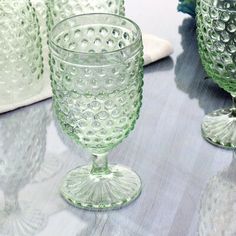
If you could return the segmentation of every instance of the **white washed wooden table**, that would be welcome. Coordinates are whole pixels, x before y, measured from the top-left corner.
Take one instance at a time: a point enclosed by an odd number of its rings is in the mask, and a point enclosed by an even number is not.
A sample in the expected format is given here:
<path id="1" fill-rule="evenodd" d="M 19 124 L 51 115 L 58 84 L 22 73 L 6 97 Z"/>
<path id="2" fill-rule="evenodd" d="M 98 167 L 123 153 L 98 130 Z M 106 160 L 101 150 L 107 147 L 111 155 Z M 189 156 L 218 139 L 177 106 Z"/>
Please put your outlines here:
<path id="1" fill-rule="evenodd" d="M 210 178 L 229 166 L 232 160 L 232 151 L 217 148 L 204 141 L 201 137 L 200 124 L 204 114 L 218 108 L 230 105 L 230 97 L 220 89 L 210 80 L 204 80 L 205 75 L 198 57 L 195 37 L 194 22 L 191 18 L 176 11 L 177 0 L 166 1 L 156 0 L 127 0 L 126 7 L 127 16 L 135 20 L 141 27 L 144 32 L 151 33 L 169 40 L 173 43 L 175 51 L 171 58 L 164 59 L 145 68 L 145 78 L 143 108 L 135 129 L 128 138 L 113 151 L 110 156 L 110 161 L 129 166 L 138 172 L 143 182 L 143 191 L 138 200 L 129 206 L 120 210 L 98 213 L 90 212 L 70 207 L 59 195 L 59 187 L 63 177 L 70 169 L 91 161 L 86 153 L 65 140 L 56 127 L 51 112 L 51 100 L 46 101 L 12 112 L 0 116 L 0 124 L 6 124 L 4 132 L 0 132 L 0 142 L 5 139 L 6 133 L 10 133 L 13 137 L 11 142 L 4 142 L 5 150 L 13 149 L 20 145 L 31 145 L 32 139 L 20 140 L 25 136 L 23 130 L 15 127 L 16 122 L 19 128 L 25 121 L 32 125 L 32 118 L 29 113 L 36 119 L 43 119 L 37 123 L 42 125 L 41 130 L 45 130 L 46 146 L 37 148 L 46 152 L 42 160 L 32 160 L 31 165 L 39 165 L 37 169 L 18 190 L 18 202 L 21 206 L 25 201 L 33 208 L 37 209 L 45 216 L 43 225 L 35 235 L 42 236 L 186 236 L 198 236 L 199 220 L 200 202 L 201 194 Z M 0 173 L 4 163 L 4 152 L 0 152 Z M 0 208 L 4 208 L 4 200 L 3 191 L 0 191 Z M 19 152 L 12 153 L 15 164 L 19 162 Z M 19 230 L 17 235 L 24 236 L 27 229 Z M 221 235 L 210 231 L 213 226 L 209 225 L 209 235 Z M 222 227 L 227 229 L 227 222 L 223 222 Z M 45 114 L 42 116 L 35 116 L 40 111 Z M 20 177 L 14 181 L 20 183 Z M 9 196 L 5 192 L 5 198 Z M 231 207 L 228 211 L 234 211 Z"/>

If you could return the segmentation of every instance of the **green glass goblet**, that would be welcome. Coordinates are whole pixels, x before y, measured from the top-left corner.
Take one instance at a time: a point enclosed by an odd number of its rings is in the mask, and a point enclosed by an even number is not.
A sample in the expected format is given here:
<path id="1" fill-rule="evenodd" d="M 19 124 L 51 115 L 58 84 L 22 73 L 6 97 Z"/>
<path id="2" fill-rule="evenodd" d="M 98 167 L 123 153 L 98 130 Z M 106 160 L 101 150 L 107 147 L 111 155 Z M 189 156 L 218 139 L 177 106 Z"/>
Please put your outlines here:
<path id="1" fill-rule="evenodd" d="M 197 5 L 197 27 L 199 51 L 202 63 L 207 73 L 219 86 L 232 95 L 234 104 L 232 108 L 218 110 L 205 116 L 202 125 L 202 133 L 204 138 L 215 145 L 228 148 L 236 148 L 236 108 L 235 104 L 236 100 L 236 0 L 198 0 Z"/>
<path id="2" fill-rule="evenodd" d="M 120 143 L 130 132 L 134 127 L 140 111 L 142 96 L 143 74 L 143 47 L 140 29 L 136 24 L 128 19 L 117 15 L 97 14 L 80 15 L 69 18 L 57 24 L 51 32 L 49 41 L 50 55 L 51 78 L 53 93 L 53 105 L 56 116 L 63 130 L 76 142 L 88 150 L 93 155 L 93 164 L 79 167 L 69 172 L 65 178 L 61 188 L 61 194 L 67 201 L 77 207 L 86 209 L 99 210 L 119 208 L 130 203 L 138 197 L 141 191 L 141 181 L 137 174 L 122 165 L 108 165 L 107 156 L 108 152 Z"/>

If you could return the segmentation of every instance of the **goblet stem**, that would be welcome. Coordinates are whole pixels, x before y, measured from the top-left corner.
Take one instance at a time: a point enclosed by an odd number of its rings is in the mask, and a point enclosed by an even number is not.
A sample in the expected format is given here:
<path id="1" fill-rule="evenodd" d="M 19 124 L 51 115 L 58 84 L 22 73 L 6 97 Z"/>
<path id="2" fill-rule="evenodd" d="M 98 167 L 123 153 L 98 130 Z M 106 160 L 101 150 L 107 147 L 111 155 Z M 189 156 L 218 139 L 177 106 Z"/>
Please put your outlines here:
<path id="1" fill-rule="evenodd" d="M 232 96 L 233 105 L 232 110 L 232 116 L 235 117 L 236 117 L 236 96 Z"/>
<path id="2" fill-rule="evenodd" d="M 234 147 L 233 152 L 233 161 L 236 161 L 236 149 Z"/>
<path id="3" fill-rule="evenodd" d="M 93 166 L 92 164 L 91 174 L 96 175 L 100 175 L 109 174 L 110 172 L 109 168 L 108 167 L 108 161 L 107 157 L 108 153 L 103 153 L 105 154 L 93 154 L 92 158 L 93 160 Z"/>
<path id="4" fill-rule="evenodd" d="M 5 209 L 4 207 L 5 212 L 9 213 L 16 212 L 18 209 L 19 211 L 19 206 L 17 193 L 12 193 L 6 194 L 5 192 L 4 196 L 5 194 L 4 198 L 5 202 Z"/>

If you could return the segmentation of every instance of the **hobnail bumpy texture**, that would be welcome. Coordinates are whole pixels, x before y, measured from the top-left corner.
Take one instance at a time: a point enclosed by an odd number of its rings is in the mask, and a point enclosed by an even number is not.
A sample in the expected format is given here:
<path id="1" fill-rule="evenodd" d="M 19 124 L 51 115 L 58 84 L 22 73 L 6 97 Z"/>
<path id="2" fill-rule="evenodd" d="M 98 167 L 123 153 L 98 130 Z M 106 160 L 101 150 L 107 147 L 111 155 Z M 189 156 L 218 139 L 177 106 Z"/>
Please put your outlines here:
<path id="1" fill-rule="evenodd" d="M 73 17 L 62 22 L 55 27 L 51 34 L 50 42 L 51 56 L 50 60 L 53 95 L 53 102 L 56 115 L 62 127 L 69 136 L 88 150 L 93 154 L 93 166 L 83 166 L 71 171 L 66 177 L 61 188 L 62 196 L 69 202 L 77 207 L 93 210 L 101 210 L 119 208 L 130 203 L 138 197 L 141 191 L 141 180 L 133 171 L 121 166 L 107 165 L 107 153 L 125 138 L 133 128 L 138 117 L 142 98 L 143 72 L 143 48 L 140 30 L 134 23 L 120 16 L 105 14 L 90 14 Z"/>
<path id="2" fill-rule="evenodd" d="M 65 19 L 74 15 L 76 15 L 88 13 L 111 13 L 124 16 L 125 12 L 124 4 L 124 0 L 46 0 L 47 2 L 48 9 L 47 20 L 48 27 L 49 33 L 54 25 Z"/>
<path id="3" fill-rule="evenodd" d="M 44 0 L 31 0 L 32 5 L 34 8 L 36 12 L 37 17 L 39 22 L 41 35 L 43 39 L 47 39 L 47 33 L 48 35 L 46 21 L 47 14 L 47 10 L 46 1 Z"/>
<path id="4" fill-rule="evenodd" d="M 0 16 L 0 45 L 1 49 L 0 60 L 0 105 L 3 105 L 22 100 L 31 96 L 40 90 L 42 86 L 41 81 L 41 77 L 43 70 L 42 48 L 38 21 L 36 17 L 35 12 L 31 4 L 28 0 L 14 0 L 8 1 L 5 0 L 1 1 Z"/>
<path id="5" fill-rule="evenodd" d="M 198 0 L 197 5 L 197 27 L 199 51 L 203 65 L 208 75 L 221 87 L 225 90 L 233 95 L 236 95 L 236 26 L 236 2 L 232 1 L 218 0 L 219 1 L 211 0 Z"/>
<path id="6" fill-rule="evenodd" d="M 52 85 L 54 97 L 54 108 L 58 118 L 63 128 L 76 142 L 81 144 L 94 154 L 107 152 L 123 140 L 133 128 L 138 117 L 142 99 L 143 71 L 142 42 L 135 51 L 120 53 L 116 56 L 112 56 L 105 59 L 106 55 L 98 54 L 93 54 L 94 51 L 99 52 L 111 51 L 123 48 L 135 40 L 135 35 L 124 28 L 106 25 L 98 24 L 72 28 L 68 31 L 61 32 L 56 39 L 57 42 L 61 47 L 89 53 L 82 60 L 79 55 L 60 58 L 54 53 L 52 53 L 51 64 L 51 71 Z M 91 51 L 91 57 L 88 55 Z M 70 60 L 70 63 L 65 62 Z"/>
<path id="7" fill-rule="evenodd" d="M 49 60 L 48 56 L 49 52 L 48 45 L 48 33 L 46 21 L 47 17 L 47 11 L 46 0 L 31 0 L 31 2 L 33 6 L 35 9 L 38 20 L 39 20 L 40 30 L 42 41 L 42 47 L 43 53 L 45 78 L 48 78 L 49 81 L 48 74 L 50 69 L 49 68 Z"/>
<path id="8" fill-rule="evenodd" d="M 209 182 L 204 192 L 201 200 L 199 216 L 200 216 L 199 223 L 199 236 L 218 236 L 227 235 L 232 236 L 236 235 L 236 223 L 235 225 L 236 217 L 236 188 L 235 163 L 232 163 L 230 168 L 233 173 L 231 175 L 227 169 L 225 172 L 220 173 L 212 178 Z"/>

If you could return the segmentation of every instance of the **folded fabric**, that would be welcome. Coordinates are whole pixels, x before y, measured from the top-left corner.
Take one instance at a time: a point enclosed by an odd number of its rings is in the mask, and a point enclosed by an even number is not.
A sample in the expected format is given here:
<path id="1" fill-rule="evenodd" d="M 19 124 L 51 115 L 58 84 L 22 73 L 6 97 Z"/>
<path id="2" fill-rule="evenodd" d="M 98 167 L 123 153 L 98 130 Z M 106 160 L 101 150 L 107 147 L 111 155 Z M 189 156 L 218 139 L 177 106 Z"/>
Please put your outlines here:
<path id="1" fill-rule="evenodd" d="M 144 50 L 144 65 L 147 65 L 168 56 L 173 52 L 173 48 L 171 44 L 167 41 L 159 38 L 155 36 L 147 34 L 143 34 Z M 0 106 L 0 113 L 2 113 L 16 109 L 25 106 L 44 100 L 49 98 L 52 97 L 52 93 L 49 78 L 49 71 L 45 71 L 44 76 L 44 86 L 41 92 L 32 97 L 29 98 L 23 101 L 18 102 L 2 106 Z"/>
<path id="2" fill-rule="evenodd" d="M 159 38 L 153 35 L 147 34 L 143 34 L 144 53 L 144 64 L 145 66 L 159 60 L 168 56 L 172 54 L 173 52 L 173 48 L 169 41 L 162 39 Z"/>
<path id="3" fill-rule="evenodd" d="M 18 108 L 33 104 L 40 101 L 44 100 L 51 97 L 52 95 L 51 89 L 50 82 L 48 78 L 45 78 L 44 81 L 44 86 L 40 93 L 39 93 L 34 96 L 24 100 L 24 101 L 17 102 L 10 104 L 0 106 L 0 114 L 6 112 L 14 110 Z"/>

